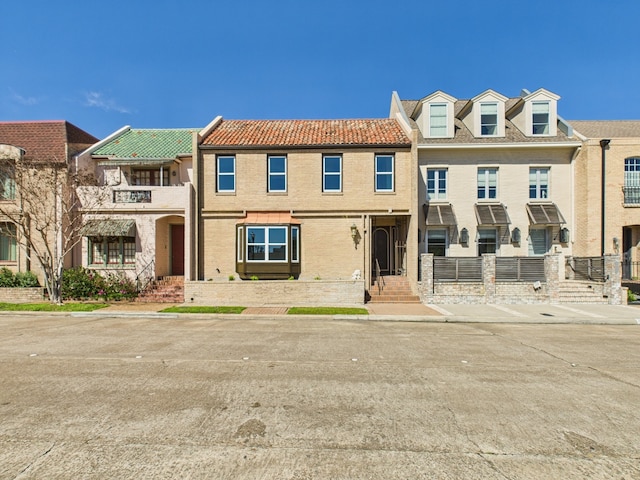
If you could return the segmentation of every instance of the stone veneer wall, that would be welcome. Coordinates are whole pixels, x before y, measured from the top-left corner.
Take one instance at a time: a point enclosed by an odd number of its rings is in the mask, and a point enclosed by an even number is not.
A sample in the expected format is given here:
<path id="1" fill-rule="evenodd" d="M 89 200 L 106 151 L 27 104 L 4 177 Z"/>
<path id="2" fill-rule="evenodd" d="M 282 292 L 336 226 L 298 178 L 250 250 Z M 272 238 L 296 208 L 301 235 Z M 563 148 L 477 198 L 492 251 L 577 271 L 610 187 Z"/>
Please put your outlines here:
<path id="1" fill-rule="evenodd" d="M 433 277 L 433 254 L 422 254 L 420 260 L 422 279 L 418 284 L 418 291 L 423 303 L 431 304 L 539 304 L 569 302 L 573 303 L 592 302 L 599 295 L 601 299 L 600 303 L 616 304 L 617 305 L 626 303 L 626 290 L 621 287 L 621 264 L 619 255 L 605 255 L 605 283 L 592 282 L 590 294 L 576 293 L 562 296 L 561 292 L 573 283 L 565 279 L 564 256 L 560 254 L 549 254 L 545 256 L 545 273 L 546 281 L 536 285 L 532 282 L 495 282 L 495 255 L 483 255 L 483 282 L 434 282 Z"/>
<path id="2" fill-rule="evenodd" d="M 13 303 L 23 303 L 42 302 L 45 298 L 44 289 L 40 287 L 33 287 L 31 288 L 0 288 L 0 302 Z"/>
<path id="3" fill-rule="evenodd" d="M 310 281 L 298 280 L 268 280 L 248 281 L 236 280 L 234 281 L 185 281 L 185 304 L 209 306 L 330 306 L 360 305 L 364 303 L 364 280 L 314 280 Z"/>

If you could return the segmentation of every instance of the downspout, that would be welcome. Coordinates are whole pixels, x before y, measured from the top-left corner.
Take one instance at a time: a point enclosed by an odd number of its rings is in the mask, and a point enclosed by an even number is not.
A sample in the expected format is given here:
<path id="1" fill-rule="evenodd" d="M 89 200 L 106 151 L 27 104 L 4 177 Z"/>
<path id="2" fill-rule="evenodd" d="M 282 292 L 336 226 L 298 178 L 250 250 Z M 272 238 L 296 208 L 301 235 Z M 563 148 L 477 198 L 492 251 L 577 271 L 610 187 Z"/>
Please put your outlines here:
<path id="1" fill-rule="evenodd" d="M 606 176 L 605 170 L 606 164 L 606 149 L 608 148 L 611 141 L 610 139 L 600 139 L 601 155 L 601 255 L 604 256 L 605 252 L 605 198 Z"/>

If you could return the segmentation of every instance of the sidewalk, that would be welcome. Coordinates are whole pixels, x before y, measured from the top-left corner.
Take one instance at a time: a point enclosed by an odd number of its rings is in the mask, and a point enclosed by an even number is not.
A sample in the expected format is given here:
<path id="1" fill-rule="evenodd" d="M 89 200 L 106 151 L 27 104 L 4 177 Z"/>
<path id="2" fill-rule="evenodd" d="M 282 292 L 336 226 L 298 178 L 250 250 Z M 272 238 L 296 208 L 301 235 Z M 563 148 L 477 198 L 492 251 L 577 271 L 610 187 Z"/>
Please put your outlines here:
<path id="1" fill-rule="evenodd" d="M 368 310 L 368 315 L 335 315 L 315 316 L 343 320 L 404 321 L 474 323 L 518 323 L 551 324 L 569 323 L 576 324 L 615 324 L 640 325 L 640 305 L 559 304 L 507 305 L 427 305 L 411 303 L 403 303 L 390 304 L 374 303 L 362 305 Z M 230 318 L 259 319 L 269 315 L 274 316 L 286 315 L 287 307 L 279 306 L 249 307 L 241 314 L 200 314 L 160 313 L 164 309 L 185 304 L 159 303 L 120 302 L 90 313 L 75 313 L 74 316 L 156 316 L 166 318 Z M 295 315 L 296 318 L 308 318 L 310 315 Z"/>

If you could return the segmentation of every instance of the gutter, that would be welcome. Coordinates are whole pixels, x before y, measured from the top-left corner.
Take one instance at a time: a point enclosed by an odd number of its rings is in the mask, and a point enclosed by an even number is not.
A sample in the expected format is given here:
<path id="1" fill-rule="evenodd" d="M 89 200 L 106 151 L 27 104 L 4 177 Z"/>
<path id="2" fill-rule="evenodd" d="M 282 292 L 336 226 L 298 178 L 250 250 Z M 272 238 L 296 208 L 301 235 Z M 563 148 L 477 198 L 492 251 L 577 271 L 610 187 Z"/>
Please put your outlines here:
<path id="1" fill-rule="evenodd" d="M 605 172 L 606 165 L 606 151 L 609 147 L 611 140 L 609 139 L 603 139 L 599 141 L 601 149 L 601 255 L 604 256 L 605 252 L 605 203 L 606 171 Z"/>
<path id="2" fill-rule="evenodd" d="M 559 142 L 537 143 L 531 142 L 533 143 L 498 143 L 494 144 L 490 143 L 474 144 L 419 144 L 417 149 L 491 149 L 514 148 L 575 148 L 583 146 L 581 142 Z"/>

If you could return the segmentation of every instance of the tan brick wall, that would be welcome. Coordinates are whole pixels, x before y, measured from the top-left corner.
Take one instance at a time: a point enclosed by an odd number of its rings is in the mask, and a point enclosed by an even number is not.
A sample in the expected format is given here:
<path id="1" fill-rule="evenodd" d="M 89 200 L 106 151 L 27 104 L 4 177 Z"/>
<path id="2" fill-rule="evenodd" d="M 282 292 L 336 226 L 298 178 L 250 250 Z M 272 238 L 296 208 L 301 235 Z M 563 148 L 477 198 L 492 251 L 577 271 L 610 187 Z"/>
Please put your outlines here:
<path id="1" fill-rule="evenodd" d="M 359 305 L 364 303 L 364 281 L 335 281 L 319 280 L 303 281 L 299 280 L 269 281 L 237 281 L 215 281 L 185 282 L 185 304 L 216 306 L 326 306 Z"/>
<path id="2" fill-rule="evenodd" d="M 0 302 L 13 303 L 22 303 L 41 302 L 45 299 L 44 293 L 44 289 L 40 287 L 36 287 L 32 288 L 0 288 Z"/>

